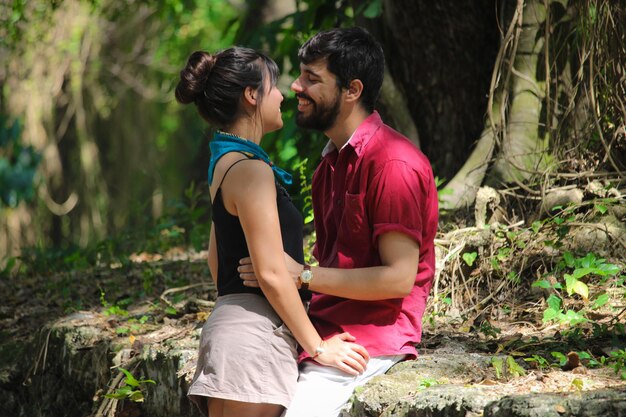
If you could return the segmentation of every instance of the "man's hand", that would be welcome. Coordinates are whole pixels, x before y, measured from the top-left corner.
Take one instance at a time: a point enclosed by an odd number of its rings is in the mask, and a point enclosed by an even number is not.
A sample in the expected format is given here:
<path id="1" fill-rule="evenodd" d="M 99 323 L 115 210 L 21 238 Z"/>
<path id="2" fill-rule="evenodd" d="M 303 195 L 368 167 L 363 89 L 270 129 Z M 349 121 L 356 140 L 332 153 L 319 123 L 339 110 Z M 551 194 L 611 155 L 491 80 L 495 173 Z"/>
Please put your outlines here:
<path id="1" fill-rule="evenodd" d="M 255 274 L 251 259 L 250 257 L 240 259 L 239 264 L 238 271 L 243 282 L 244 286 L 258 288 L 259 284 Z M 286 253 L 284 253 L 286 265 L 289 273 L 298 288 L 300 287 L 299 282 L 299 277 L 304 268 L 304 266 L 295 261 Z"/>

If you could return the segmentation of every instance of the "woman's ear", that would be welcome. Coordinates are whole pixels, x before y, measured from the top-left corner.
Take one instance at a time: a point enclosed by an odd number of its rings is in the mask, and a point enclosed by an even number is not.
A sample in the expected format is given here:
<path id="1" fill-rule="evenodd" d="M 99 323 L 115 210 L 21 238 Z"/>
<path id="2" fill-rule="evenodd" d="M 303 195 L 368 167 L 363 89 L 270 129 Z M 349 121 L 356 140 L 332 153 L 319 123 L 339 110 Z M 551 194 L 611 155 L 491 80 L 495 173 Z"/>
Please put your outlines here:
<path id="1" fill-rule="evenodd" d="M 347 89 L 346 96 L 346 101 L 351 102 L 355 102 L 359 100 L 361 95 L 363 91 L 363 83 L 358 79 L 353 79 L 350 83 Z"/>
<path id="2" fill-rule="evenodd" d="M 256 98 L 257 96 L 257 91 L 251 87 L 246 87 L 244 91 L 243 98 L 245 103 L 250 104 L 248 105 L 256 106 L 257 102 Z"/>

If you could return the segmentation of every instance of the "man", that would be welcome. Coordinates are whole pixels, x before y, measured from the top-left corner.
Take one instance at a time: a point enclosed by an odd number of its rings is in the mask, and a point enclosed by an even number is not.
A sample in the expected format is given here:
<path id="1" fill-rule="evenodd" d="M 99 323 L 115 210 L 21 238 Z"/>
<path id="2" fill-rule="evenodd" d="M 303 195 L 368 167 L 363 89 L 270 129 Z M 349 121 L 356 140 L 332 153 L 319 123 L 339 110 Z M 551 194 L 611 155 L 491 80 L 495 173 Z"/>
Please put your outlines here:
<path id="1" fill-rule="evenodd" d="M 330 140 L 322 153 L 323 157 L 314 174 L 312 184 L 313 205 L 317 240 L 313 253 L 321 266 L 291 265 L 289 270 L 299 277 L 297 282 L 313 291 L 309 312 L 312 321 L 323 339 L 347 331 L 369 352 L 370 358 L 365 373 L 355 378 L 336 369 L 319 365 L 304 353 L 300 355 L 301 366 L 297 392 L 287 412 L 286 417 L 337 416 L 350 397 L 355 387 L 364 384 L 375 375 L 383 374 L 398 361 L 417 356 L 414 344 L 420 341 L 422 317 L 432 282 L 435 264 L 434 241 L 438 220 L 437 192 L 431 167 L 425 156 L 405 137 L 383 123 L 374 107 L 383 81 L 384 59 L 382 48 L 368 32 L 358 27 L 320 32 L 304 44 L 299 52 L 301 74 L 291 86 L 298 100 L 297 124 L 302 127 L 323 131 Z M 242 274 L 243 280 L 251 280 L 249 274 Z"/>

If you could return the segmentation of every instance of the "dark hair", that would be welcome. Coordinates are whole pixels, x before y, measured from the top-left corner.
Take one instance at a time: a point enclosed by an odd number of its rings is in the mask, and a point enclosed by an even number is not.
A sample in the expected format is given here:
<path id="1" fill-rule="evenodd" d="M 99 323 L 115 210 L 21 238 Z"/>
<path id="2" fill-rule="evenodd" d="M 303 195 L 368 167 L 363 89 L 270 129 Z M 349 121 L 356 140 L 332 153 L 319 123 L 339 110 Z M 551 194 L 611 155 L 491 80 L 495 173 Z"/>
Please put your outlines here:
<path id="1" fill-rule="evenodd" d="M 359 27 L 352 28 L 337 28 L 320 32 L 303 44 L 299 51 L 298 55 L 302 63 L 307 64 L 323 59 L 327 60 L 327 69 L 337 77 L 337 83 L 340 88 L 348 88 L 351 81 L 358 78 L 364 85 L 361 97 L 361 102 L 367 111 L 372 112 L 380 91 L 384 74 L 384 54 L 381 46 L 371 34 L 364 29 Z"/>
<path id="2" fill-rule="evenodd" d="M 238 47 L 233 47 L 212 55 L 203 51 L 195 51 L 189 58 L 185 67 L 180 73 L 180 80 L 175 91 L 176 100 L 182 104 L 195 103 L 201 116 L 208 122 L 220 128 L 228 127 L 239 114 L 239 106 L 242 95 L 246 87 L 251 87 L 258 91 L 258 101 L 262 101 L 264 91 L 263 87 L 265 78 L 269 75 L 271 87 L 276 85 L 279 73 L 276 63 L 265 55 L 250 48 Z"/>

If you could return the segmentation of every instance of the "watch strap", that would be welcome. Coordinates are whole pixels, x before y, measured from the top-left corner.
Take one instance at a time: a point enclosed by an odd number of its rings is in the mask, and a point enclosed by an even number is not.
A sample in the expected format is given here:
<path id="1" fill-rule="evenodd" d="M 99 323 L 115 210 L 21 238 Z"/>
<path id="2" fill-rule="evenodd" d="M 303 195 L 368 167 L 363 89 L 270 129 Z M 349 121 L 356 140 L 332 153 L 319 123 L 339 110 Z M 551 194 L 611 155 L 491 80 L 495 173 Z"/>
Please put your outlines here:
<path id="1" fill-rule="evenodd" d="M 302 290 L 308 290 L 309 288 L 310 281 L 308 282 L 303 282 L 302 279 L 300 279 L 301 287 Z M 303 269 L 303 271 L 311 271 L 311 266 L 307 264 L 304 264 Z"/>

